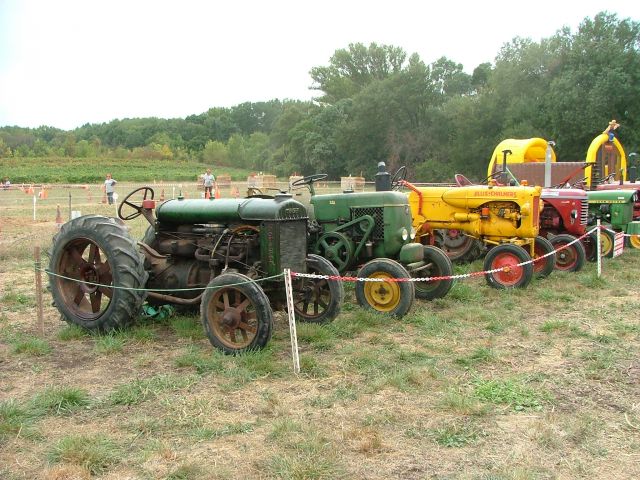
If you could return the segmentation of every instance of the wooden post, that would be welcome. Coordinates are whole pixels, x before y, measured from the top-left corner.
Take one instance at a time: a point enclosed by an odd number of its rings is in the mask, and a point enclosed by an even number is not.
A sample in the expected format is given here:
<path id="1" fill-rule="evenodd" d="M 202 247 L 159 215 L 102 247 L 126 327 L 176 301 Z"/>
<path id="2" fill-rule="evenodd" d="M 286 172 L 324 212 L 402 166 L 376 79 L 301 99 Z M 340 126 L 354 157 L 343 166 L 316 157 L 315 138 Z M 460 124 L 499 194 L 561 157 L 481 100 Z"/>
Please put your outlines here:
<path id="1" fill-rule="evenodd" d="M 35 281 L 36 294 L 37 314 L 37 322 L 39 333 L 44 338 L 43 304 L 42 295 L 42 284 L 41 261 L 41 257 L 40 246 L 36 246 L 34 249 Z"/>
<path id="2" fill-rule="evenodd" d="M 290 269 L 284 269 L 284 274 L 287 302 L 291 343 L 294 373 L 299 375 L 300 369 L 299 351 L 298 349 L 297 336 L 295 318 L 295 311 L 293 301 L 293 293 Z"/>

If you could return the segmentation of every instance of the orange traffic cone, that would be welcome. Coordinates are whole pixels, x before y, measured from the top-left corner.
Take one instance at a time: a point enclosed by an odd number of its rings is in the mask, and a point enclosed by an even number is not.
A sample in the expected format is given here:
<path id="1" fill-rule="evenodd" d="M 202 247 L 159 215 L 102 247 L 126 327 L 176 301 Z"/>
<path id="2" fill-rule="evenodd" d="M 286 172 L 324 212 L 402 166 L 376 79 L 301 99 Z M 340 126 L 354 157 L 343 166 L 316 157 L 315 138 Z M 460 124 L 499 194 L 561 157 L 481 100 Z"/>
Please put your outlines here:
<path id="1" fill-rule="evenodd" d="M 56 220 L 55 220 L 59 227 L 61 226 L 63 222 L 60 209 L 60 205 L 57 205 Z"/>
<path id="2" fill-rule="evenodd" d="M 32 185 L 30 185 L 29 188 L 28 188 L 26 193 L 32 195 L 34 194 L 34 190 Z"/>
<path id="3" fill-rule="evenodd" d="M 220 197 L 220 192 L 218 187 L 216 186 L 214 195 L 215 199 L 219 199 Z"/>
<path id="4" fill-rule="evenodd" d="M 46 189 L 43 187 L 41 187 L 41 189 L 39 193 L 38 192 L 38 197 L 41 199 L 46 199 L 48 196 Z"/>

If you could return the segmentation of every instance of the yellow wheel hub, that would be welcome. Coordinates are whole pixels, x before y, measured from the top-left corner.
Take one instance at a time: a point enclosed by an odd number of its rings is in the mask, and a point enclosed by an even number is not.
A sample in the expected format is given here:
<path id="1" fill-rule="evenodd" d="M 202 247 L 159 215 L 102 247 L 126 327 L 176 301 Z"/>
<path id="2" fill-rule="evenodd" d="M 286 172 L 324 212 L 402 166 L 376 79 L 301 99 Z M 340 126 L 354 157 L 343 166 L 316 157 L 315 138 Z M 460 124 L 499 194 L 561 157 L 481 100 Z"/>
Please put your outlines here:
<path id="1" fill-rule="evenodd" d="M 603 233 L 601 235 L 601 254 L 602 256 L 606 256 L 610 253 L 613 248 L 613 244 L 611 238 L 607 235 Z"/>
<path id="2" fill-rule="evenodd" d="M 397 282 L 376 281 L 374 282 L 366 282 L 364 289 L 365 298 L 371 307 L 378 311 L 387 312 L 391 311 L 398 306 L 401 298 L 401 292 L 400 287 Z M 372 278 L 384 278 L 382 279 L 392 278 L 388 273 L 382 272 L 377 272 L 369 276 Z"/>
<path id="3" fill-rule="evenodd" d="M 633 235 L 629 237 L 629 243 L 631 247 L 636 249 L 640 249 L 640 235 Z"/>

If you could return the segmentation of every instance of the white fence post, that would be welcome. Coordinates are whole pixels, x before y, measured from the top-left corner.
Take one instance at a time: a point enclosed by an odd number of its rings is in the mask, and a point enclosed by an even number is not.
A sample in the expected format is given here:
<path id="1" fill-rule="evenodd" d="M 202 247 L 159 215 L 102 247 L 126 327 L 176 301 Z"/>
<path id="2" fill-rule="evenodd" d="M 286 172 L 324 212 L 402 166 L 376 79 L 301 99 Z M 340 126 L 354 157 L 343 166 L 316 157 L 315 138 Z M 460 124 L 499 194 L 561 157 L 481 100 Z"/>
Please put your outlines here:
<path id="1" fill-rule="evenodd" d="M 601 222 L 598 217 L 597 222 L 596 243 L 597 265 L 597 277 L 600 278 L 601 276 L 602 261 L 601 258 Z"/>
<path id="2" fill-rule="evenodd" d="M 292 354 L 294 366 L 294 373 L 298 374 L 300 371 L 300 366 L 295 317 L 293 298 L 293 293 L 291 281 L 291 274 L 290 269 L 284 269 L 285 285 L 287 301 L 289 324 L 291 340 Z"/>

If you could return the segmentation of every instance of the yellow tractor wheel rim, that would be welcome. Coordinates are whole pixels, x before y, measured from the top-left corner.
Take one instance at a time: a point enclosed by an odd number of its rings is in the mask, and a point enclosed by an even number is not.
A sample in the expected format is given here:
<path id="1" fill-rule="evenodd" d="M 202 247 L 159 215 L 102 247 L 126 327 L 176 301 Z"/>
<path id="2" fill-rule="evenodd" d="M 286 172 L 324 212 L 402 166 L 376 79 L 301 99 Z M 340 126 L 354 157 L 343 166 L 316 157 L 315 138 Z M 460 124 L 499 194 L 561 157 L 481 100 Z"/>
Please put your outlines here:
<path id="1" fill-rule="evenodd" d="M 613 243 L 610 237 L 602 232 L 601 237 L 601 254 L 602 256 L 606 256 L 610 253 L 613 248 Z"/>
<path id="2" fill-rule="evenodd" d="M 364 289 L 364 293 L 368 304 L 377 311 L 388 312 L 396 308 L 400 302 L 401 296 L 401 292 L 400 287 L 397 282 L 386 282 L 375 281 L 373 282 L 365 282 Z M 368 278 L 394 278 L 385 272 L 375 272 Z"/>
<path id="3" fill-rule="evenodd" d="M 640 235 L 631 235 L 629 238 L 629 243 L 631 247 L 636 249 L 640 249 Z"/>

